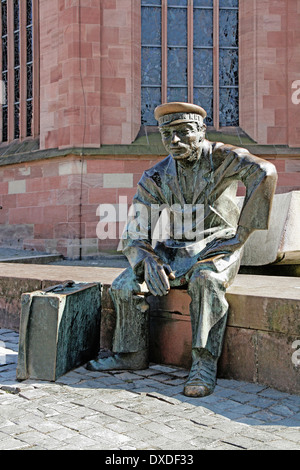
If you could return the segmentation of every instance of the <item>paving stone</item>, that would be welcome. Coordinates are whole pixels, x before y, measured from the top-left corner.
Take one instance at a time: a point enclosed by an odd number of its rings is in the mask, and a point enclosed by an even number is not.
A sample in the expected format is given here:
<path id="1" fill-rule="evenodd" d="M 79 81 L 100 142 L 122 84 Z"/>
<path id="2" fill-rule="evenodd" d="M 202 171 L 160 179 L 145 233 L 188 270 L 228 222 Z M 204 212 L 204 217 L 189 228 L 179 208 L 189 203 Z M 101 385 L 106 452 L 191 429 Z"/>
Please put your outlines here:
<path id="1" fill-rule="evenodd" d="M 19 450 L 29 448 L 29 444 L 18 439 L 7 437 L 9 438 L 4 439 L 0 441 L 0 450 Z"/>
<path id="2" fill-rule="evenodd" d="M 300 450 L 300 445 L 290 441 L 280 439 L 269 442 L 268 444 L 270 447 L 279 450 Z"/>
<path id="3" fill-rule="evenodd" d="M 262 411 L 257 411 L 251 415 L 253 416 L 251 417 L 259 419 L 265 422 L 277 422 L 281 420 L 282 418 L 282 416 L 273 413 L 268 410 L 260 410 Z"/>
<path id="4" fill-rule="evenodd" d="M 207 397 L 194 399 L 183 395 L 182 390 L 188 371 L 171 366 L 151 364 L 148 369 L 141 371 L 120 371 L 100 373 L 86 370 L 84 366 L 69 372 L 55 383 L 31 380 L 20 382 L 15 380 L 16 364 L 13 360 L 11 364 L 0 365 L 0 450 L 20 449 L 63 450 L 128 450 L 150 449 L 166 450 L 249 450 L 300 449 L 300 397 L 281 392 L 261 385 L 219 378 L 215 393 Z M 13 353 L 16 359 L 18 334 L 0 328 L 0 340 L 10 347 L 1 349 L 2 357 Z"/>
<path id="5" fill-rule="evenodd" d="M 85 448 L 97 445 L 97 444 L 96 440 L 83 435 L 78 435 L 70 439 L 65 440 L 64 444 L 65 446 L 65 450 L 67 450 L 67 448 L 71 450 L 84 450 Z"/>
<path id="6" fill-rule="evenodd" d="M 175 367 L 162 365 L 156 364 L 152 364 L 151 366 L 150 364 L 150 369 L 158 371 L 165 373 L 171 372 L 169 373 L 171 373 L 177 370 L 177 368 Z"/>
<path id="7" fill-rule="evenodd" d="M 281 416 L 288 417 L 293 416 L 294 414 L 292 410 L 288 407 L 282 404 L 274 404 L 269 408 L 270 412 L 274 413 Z"/>
<path id="8" fill-rule="evenodd" d="M 47 392 L 40 389 L 31 389 L 33 390 L 29 390 L 20 392 L 19 396 L 28 400 L 34 400 L 39 399 L 44 396 L 48 395 L 48 393 Z"/>
<path id="9" fill-rule="evenodd" d="M 279 437 L 297 443 L 299 446 L 299 450 L 300 448 L 300 427 L 297 429 L 287 429 L 274 433 Z"/>

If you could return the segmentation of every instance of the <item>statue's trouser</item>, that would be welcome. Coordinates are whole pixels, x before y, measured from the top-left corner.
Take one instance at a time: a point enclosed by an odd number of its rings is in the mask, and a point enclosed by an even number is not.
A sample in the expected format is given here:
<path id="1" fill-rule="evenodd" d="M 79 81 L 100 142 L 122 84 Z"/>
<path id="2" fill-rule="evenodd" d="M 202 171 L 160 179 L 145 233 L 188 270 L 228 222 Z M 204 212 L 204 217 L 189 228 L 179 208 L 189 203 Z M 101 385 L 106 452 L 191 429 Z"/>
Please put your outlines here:
<path id="1" fill-rule="evenodd" d="M 226 289 L 233 281 L 238 271 L 240 263 L 240 257 L 233 262 L 229 259 L 228 264 L 224 263 L 222 271 L 217 270 L 213 262 L 197 263 L 188 273 L 185 277 L 187 284 L 187 291 L 191 298 L 190 311 L 192 330 L 192 351 L 205 349 L 215 357 L 219 357 L 221 353 L 224 334 L 227 320 L 228 304 L 225 297 Z M 113 351 L 117 353 L 127 353 L 147 351 L 149 346 L 149 306 L 144 295 L 137 295 L 133 293 L 138 286 L 132 269 L 128 267 L 113 283 L 110 290 L 116 311 L 116 326 L 113 343 Z"/>

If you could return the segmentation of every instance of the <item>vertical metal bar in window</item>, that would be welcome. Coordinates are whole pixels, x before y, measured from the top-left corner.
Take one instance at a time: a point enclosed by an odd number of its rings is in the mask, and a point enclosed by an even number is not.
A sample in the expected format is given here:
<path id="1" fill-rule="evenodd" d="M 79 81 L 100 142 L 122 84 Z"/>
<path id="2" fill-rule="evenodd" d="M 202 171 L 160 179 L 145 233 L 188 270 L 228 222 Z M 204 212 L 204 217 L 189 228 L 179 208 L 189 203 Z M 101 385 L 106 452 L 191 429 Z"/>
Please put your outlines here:
<path id="1" fill-rule="evenodd" d="M 34 64 L 33 59 L 33 29 L 32 6 L 32 0 L 26 0 L 27 7 L 26 10 L 26 74 L 27 78 L 26 89 L 26 135 L 31 136 L 33 132 L 32 126 L 33 122 L 33 76 L 34 72 L 33 68 Z"/>
<path id="2" fill-rule="evenodd" d="M 238 0 L 220 0 L 219 21 L 219 59 L 220 67 L 219 82 L 220 104 L 219 123 L 221 127 L 226 126 L 239 126 L 239 69 L 238 65 L 239 61 L 238 50 L 239 43 L 238 38 Z"/>
<path id="3" fill-rule="evenodd" d="M 162 103 L 166 103 L 167 101 L 167 57 L 168 53 L 167 44 L 167 10 L 168 12 L 167 0 L 162 0 L 162 36 L 161 40 L 162 54 L 162 76 L 161 91 L 161 95 Z"/>
<path id="4" fill-rule="evenodd" d="M 188 101 L 193 104 L 193 85 L 194 87 L 193 80 L 193 25 L 194 21 L 193 16 L 193 0 L 188 0 L 188 13 L 187 17 L 188 39 L 188 46 L 187 44 L 188 50 Z"/>
<path id="5" fill-rule="evenodd" d="M 219 130 L 219 0 L 213 0 L 213 106 L 214 126 L 216 130 Z"/>
<path id="6" fill-rule="evenodd" d="M 2 41 L 1 54 L 1 68 L 2 90 L 2 95 L 1 132 L 1 138 L 2 142 L 6 142 L 8 139 L 8 104 L 7 100 L 8 76 L 8 38 L 7 33 L 8 29 L 7 18 L 7 0 L 1 0 L 1 37 Z"/>
<path id="7" fill-rule="evenodd" d="M 1 45 L 0 54 L 1 74 L 1 79 L 0 100 L 0 110 L 1 108 L 0 117 L 0 133 L 1 139 L 3 142 L 3 106 L 5 105 L 4 100 L 4 89 L 5 83 L 3 79 L 3 33 L 4 35 L 3 26 L 3 16 L 2 14 L 3 2 L 1 2 L 0 5 L 1 6 L 0 11 L 0 29 Z"/>
<path id="8" fill-rule="evenodd" d="M 40 104 L 39 81 L 40 81 L 39 76 L 40 71 L 39 62 L 40 53 L 39 50 L 39 1 L 30 0 L 31 4 L 32 12 L 32 16 L 33 32 L 32 30 L 33 38 L 33 94 L 32 123 L 32 134 L 35 139 L 38 136 L 40 131 L 40 123 L 39 119 L 40 113 Z"/>
<path id="9" fill-rule="evenodd" d="M 14 139 L 18 139 L 20 136 L 20 76 L 21 72 L 20 63 L 20 6 L 20 0 L 13 0 L 14 16 L 14 40 L 13 44 L 14 48 Z"/>
<path id="10" fill-rule="evenodd" d="M 15 95 L 14 74 L 14 5 L 13 1 L 7 1 L 7 32 L 8 54 L 8 72 L 7 87 L 8 107 L 7 111 L 8 115 L 7 119 L 8 125 L 8 142 L 14 139 L 15 132 L 14 111 L 14 99 Z"/>
<path id="11" fill-rule="evenodd" d="M 26 2 L 22 1 L 20 3 L 20 140 L 27 136 L 26 115 L 26 107 L 27 91 L 26 93 L 27 85 L 26 60 L 26 17 L 27 19 L 26 10 Z"/>

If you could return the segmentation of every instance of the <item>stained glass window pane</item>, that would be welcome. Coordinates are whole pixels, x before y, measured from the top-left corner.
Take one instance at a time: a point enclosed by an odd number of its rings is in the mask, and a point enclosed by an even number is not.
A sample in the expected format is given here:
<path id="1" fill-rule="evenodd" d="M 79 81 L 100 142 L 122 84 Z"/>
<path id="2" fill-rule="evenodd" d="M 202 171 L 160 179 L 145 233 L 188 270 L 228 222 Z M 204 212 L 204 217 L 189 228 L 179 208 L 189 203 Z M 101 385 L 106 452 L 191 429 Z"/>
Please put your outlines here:
<path id="1" fill-rule="evenodd" d="M 195 8 L 196 7 L 211 7 L 212 9 L 213 5 L 213 0 L 194 0 L 193 4 Z"/>
<path id="2" fill-rule="evenodd" d="M 32 13 L 32 0 L 26 0 L 27 10 L 27 26 L 26 30 L 27 48 L 27 62 L 26 66 L 27 80 L 27 85 L 26 114 L 26 135 L 28 136 L 32 135 L 33 106 L 33 36 Z"/>
<path id="3" fill-rule="evenodd" d="M 220 17 L 219 22 L 220 20 L 219 37 L 220 47 L 238 47 L 238 10 L 220 10 Z"/>
<path id="4" fill-rule="evenodd" d="M 2 77 L 3 85 L 2 89 L 4 96 L 2 97 L 3 99 L 3 104 L 7 104 L 7 92 L 8 78 L 7 71 L 2 73 Z"/>
<path id="5" fill-rule="evenodd" d="M 5 36 L 7 33 L 7 1 L 5 0 L 6 1 L 2 1 L 1 7 L 2 15 L 2 36 Z"/>
<path id="6" fill-rule="evenodd" d="M 160 6 L 161 4 L 161 0 L 141 0 L 141 4 L 142 6 L 145 5 L 151 5 Z"/>
<path id="7" fill-rule="evenodd" d="M 210 126 L 213 125 L 213 0 L 196 0 L 194 3 L 194 8 L 193 19 L 194 17 L 193 34 L 194 47 L 193 56 L 193 76 L 194 84 L 193 95 L 194 97 L 193 102 L 203 107 L 207 113 L 206 124 Z"/>
<path id="8" fill-rule="evenodd" d="M 19 0 L 14 0 L 14 29 L 15 31 L 19 29 Z"/>
<path id="9" fill-rule="evenodd" d="M 213 11 L 209 9 L 194 9 L 194 26 L 193 30 L 194 38 L 194 47 L 204 47 L 206 46 L 213 47 Z"/>
<path id="10" fill-rule="evenodd" d="M 220 49 L 220 66 L 219 68 L 220 72 L 220 86 L 238 86 L 238 50 L 234 49 Z"/>
<path id="11" fill-rule="evenodd" d="M 168 82 L 167 97 L 167 101 L 187 101 L 187 8 L 168 8 L 167 20 L 168 24 L 168 28 L 167 32 L 168 42 L 167 71 L 168 75 L 167 84 Z M 187 5 L 186 1 L 179 0 L 177 1 L 172 0 L 168 2 L 168 6 L 170 5 L 179 7 Z"/>
<path id="12" fill-rule="evenodd" d="M 33 97 L 33 69 L 32 64 L 28 64 L 27 67 L 27 99 L 29 99 Z"/>
<path id="13" fill-rule="evenodd" d="M 220 98 L 220 126 L 237 126 L 239 123 L 239 91 L 238 87 L 239 83 L 238 70 L 238 0 L 220 0 L 219 33 L 220 46 L 219 57 L 219 62 Z"/>
<path id="14" fill-rule="evenodd" d="M 168 85 L 172 86 L 173 85 L 187 85 L 187 49 L 179 48 L 169 48 L 168 53 Z"/>
<path id="15" fill-rule="evenodd" d="M 213 88 L 211 87 L 207 87 L 199 88 L 195 87 L 194 90 L 194 103 L 204 108 L 207 113 L 207 116 L 205 120 L 206 125 L 210 126 L 213 125 Z"/>
<path id="16" fill-rule="evenodd" d="M 211 86 L 213 82 L 213 53 L 212 49 L 194 49 L 193 55 L 194 57 L 194 66 L 193 70 L 194 76 L 194 86 Z"/>
<path id="17" fill-rule="evenodd" d="M 14 108 L 14 119 L 15 125 L 14 138 L 17 139 L 18 139 L 20 135 L 19 130 L 19 126 L 20 122 L 19 121 L 20 111 L 20 107 L 19 103 L 15 103 Z"/>
<path id="18" fill-rule="evenodd" d="M 188 96 L 187 87 L 169 87 L 167 90 L 167 100 L 170 101 L 174 101 L 187 102 L 188 98 Z"/>
<path id="19" fill-rule="evenodd" d="M 239 126 L 239 94 L 237 88 L 220 88 L 220 126 Z"/>
<path id="20" fill-rule="evenodd" d="M 161 104 L 161 91 L 160 87 L 142 87 L 142 115 L 141 120 L 143 125 L 157 125 L 157 122 L 154 117 L 154 111 L 155 107 Z"/>
<path id="21" fill-rule="evenodd" d="M 8 110 L 7 106 L 3 106 L 2 109 L 2 141 L 5 142 L 8 140 Z"/>
<path id="22" fill-rule="evenodd" d="M 220 126 L 227 126 L 238 125 L 238 102 L 239 98 L 238 77 L 238 0 L 219 0 L 219 64 Z M 214 76 L 213 67 L 213 48 L 214 44 L 213 29 L 214 18 L 213 11 L 214 4 L 213 0 L 193 0 L 193 101 L 206 109 L 208 115 L 206 121 L 207 125 L 213 125 Z M 160 104 L 162 79 L 161 30 L 162 13 L 160 0 L 142 0 L 142 89 L 143 123 L 155 125 L 152 114 L 156 105 Z M 166 60 L 167 72 L 167 101 L 188 101 L 188 25 L 187 20 L 190 3 L 186 0 L 167 0 L 167 46 L 167 56 Z"/>
<path id="23" fill-rule="evenodd" d="M 20 107 L 20 74 L 20 43 L 19 20 L 19 0 L 14 0 L 14 137 L 15 139 L 19 138 L 20 132 L 20 127 L 19 129 L 20 123 L 19 119 Z"/>
<path id="24" fill-rule="evenodd" d="M 28 101 L 27 102 L 27 117 L 26 115 L 27 121 L 27 125 L 26 129 L 27 137 L 32 135 L 32 127 L 33 109 L 33 102 L 34 101 L 30 100 Z"/>
<path id="25" fill-rule="evenodd" d="M 14 65 L 15 67 L 19 65 L 20 61 L 20 47 L 19 32 L 16 32 L 14 36 Z"/>
<path id="26" fill-rule="evenodd" d="M 33 59 L 33 49 L 32 32 L 32 27 L 28 27 L 26 32 L 27 36 L 27 62 L 31 62 Z"/>
<path id="27" fill-rule="evenodd" d="M 32 23 L 32 0 L 25 0 L 27 1 L 26 14 L 26 22 L 27 26 L 31 25 Z"/>
<path id="28" fill-rule="evenodd" d="M 2 71 L 1 75 L 2 83 L 2 103 L 1 101 L 2 107 L 2 141 L 5 142 L 8 140 L 8 116 L 7 95 L 7 91 L 8 71 L 7 73 L 8 65 L 8 53 L 7 30 L 7 0 L 2 0 L 1 4 L 2 22 L 1 21 L 2 29 Z"/>
<path id="29" fill-rule="evenodd" d="M 7 40 L 7 36 L 6 36 L 2 38 L 2 71 L 3 71 L 7 70 L 8 64 L 8 57 Z"/>
<path id="30" fill-rule="evenodd" d="M 141 82 L 142 86 L 141 99 L 142 114 L 141 119 L 143 125 L 155 125 L 157 124 L 153 114 L 155 107 L 161 104 L 161 60 L 162 56 L 161 51 L 161 0 L 143 0 L 141 14 L 142 18 L 141 33 L 142 39 L 141 62 L 142 66 L 141 75 Z"/>
<path id="31" fill-rule="evenodd" d="M 187 5 L 187 0 L 168 0 L 168 6 L 179 6 L 184 7 L 182 6 L 186 7 Z"/>
<path id="32" fill-rule="evenodd" d="M 143 7 L 142 10 L 141 26 L 142 38 L 142 45 L 152 45 L 161 46 L 161 8 L 149 7 Z"/>
<path id="33" fill-rule="evenodd" d="M 15 102 L 19 102 L 20 100 L 20 68 L 16 68 L 15 71 L 14 91 L 15 93 Z"/>
<path id="34" fill-rule="evenodd" d="M 168 24 L 168 46 L 187 46 L 187 9 L 179 8 L 168 8 L 167 18 Z"/>
<path id="35" fill-rule="evenodd" d="M 238 8 L 239 4 L 239 1 L 237 0 L 219 0 L 219 4 L 220 8 Z"/>
<path id="36" fill-rule="evenodd" d="M 143 47 L 141 52 L 142 56 L 142 65 L 143 63 L 142 71 L 142 75 L 141 79 L 143 85 L 147 86 L 148 85 L 153 85 L 160 86 L 161 80 L 161 48 L 151 47 Z"/>

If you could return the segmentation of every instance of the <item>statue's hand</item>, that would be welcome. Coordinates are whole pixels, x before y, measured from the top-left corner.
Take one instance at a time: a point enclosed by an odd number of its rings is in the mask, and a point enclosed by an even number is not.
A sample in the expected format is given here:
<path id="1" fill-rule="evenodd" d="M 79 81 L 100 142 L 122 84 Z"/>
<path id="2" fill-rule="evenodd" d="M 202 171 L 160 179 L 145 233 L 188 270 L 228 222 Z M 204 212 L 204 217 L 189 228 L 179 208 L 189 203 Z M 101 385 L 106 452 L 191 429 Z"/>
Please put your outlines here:
<path id="1" fill-rule="evenodd" d="M 200 254 L 198 259 L 206 259 L 215 256 L 223 254 L 225 255 L 229 255 L 233 253 L 244 245 L 249 236 L 252 232 L 252 230 L 242 227 L 238 227 L 237 231 L 234 237 L 227 239 L 217 239 L 210 242 Z"/>
<path id="2" fill-rule="evenodd" d="M 152 257 L 149 257 L 144 260 L 144 278 L 148 288 L 151 294 L 155 296 L 161 296 L 165 295 L 169 292 L 170 288 L 169 279 L 175 278 L 169 265 L 165 264 L 160 260 Z"/>

